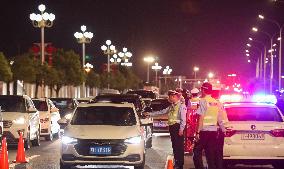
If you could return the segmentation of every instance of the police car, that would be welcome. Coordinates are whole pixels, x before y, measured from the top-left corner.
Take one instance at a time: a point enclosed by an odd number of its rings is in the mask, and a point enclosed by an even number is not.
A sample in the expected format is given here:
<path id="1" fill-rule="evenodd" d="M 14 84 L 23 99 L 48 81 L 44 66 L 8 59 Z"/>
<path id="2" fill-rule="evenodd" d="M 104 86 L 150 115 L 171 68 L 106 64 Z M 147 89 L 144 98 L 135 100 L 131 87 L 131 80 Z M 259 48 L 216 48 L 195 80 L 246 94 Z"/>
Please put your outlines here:
<path id="1" fill-rule="evenodd" d="M 283 168 L 284 160 L 284 119 L 282 113 L 275 104 L 277 99 L 273 96 L 257 95 L 247 98 L 237 95 L 232 95 L 230 96 L 221 96 L 220 101 L 225 102 L 224 107 L 229 121 L 227 125 L 227 131 L 225 135 L 224 151 L 224 155 L 223 157 L 225 166 L 231 165 L 239 163 L 248 164 L 272 164 L 277 169 Z"/>
<path id="2" fill-rule="evenodd" d="M 94 167 L 99 165 L 102 169 L 108 166 L 117 168 L 121 168 L 123 166 L 134 166 L 135 169 L 143 169 L 145 162 L 145 139 L 144 128 L 142 126 L 137 113 L 133 104 L 129 103 L 90 103 L 88 104 L 79 104 L 74 113 L 70 122 L 65 129 L 62 141 L 60 167 L 62 169 L 70 168 L 73 166 L 92 166 Z"/>

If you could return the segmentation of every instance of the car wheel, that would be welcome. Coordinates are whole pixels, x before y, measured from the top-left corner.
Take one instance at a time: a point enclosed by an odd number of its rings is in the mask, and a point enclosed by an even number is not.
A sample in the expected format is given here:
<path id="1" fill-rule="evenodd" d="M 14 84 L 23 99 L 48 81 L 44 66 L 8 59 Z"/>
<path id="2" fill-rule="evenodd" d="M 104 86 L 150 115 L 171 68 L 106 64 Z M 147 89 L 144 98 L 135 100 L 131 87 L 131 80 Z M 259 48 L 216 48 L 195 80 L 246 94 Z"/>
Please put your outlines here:
<path id="1" fill-rule="evenodd" d="M 60 160 L 60 169 L 71 169 L 71 166 L 69 165 L 63 164 Z"/>
<path id="2" fill-rule="evenodd" d="M 24 148 L 27 150 L 31 148 L 30 134 L 31 133 L 27 132 L 27 136 L 24 142 Z"/>
<path id="3" fill-rule="evenodd" d="M 35 146 L 40 146 L 40 127 L 37 132 L 37 135 L 35 139 L 33 140 L 32 141 L 32 145 Z"/>
<path id="4" fill-rule="evenodd" d="M 145 153 L 143 156 L 143 160 L 141 164 L 137 166 L 134 166 L 134 169 L 144 169 L 145 163 Z"/>

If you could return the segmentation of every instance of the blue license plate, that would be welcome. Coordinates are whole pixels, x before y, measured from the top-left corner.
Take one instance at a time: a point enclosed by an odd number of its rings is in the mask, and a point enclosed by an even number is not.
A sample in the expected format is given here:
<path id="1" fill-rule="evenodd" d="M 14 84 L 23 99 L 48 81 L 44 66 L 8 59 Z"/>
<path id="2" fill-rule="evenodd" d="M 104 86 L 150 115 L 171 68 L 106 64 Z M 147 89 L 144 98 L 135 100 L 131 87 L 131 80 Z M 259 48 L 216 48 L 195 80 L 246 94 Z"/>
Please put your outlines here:
<path id="1" fill-rule="evenodd" d="M 90 149 L 89 153 L 95 155 L 110 155 L 111 153 L 112 147 L 110 146 L 91 146 Z"/>

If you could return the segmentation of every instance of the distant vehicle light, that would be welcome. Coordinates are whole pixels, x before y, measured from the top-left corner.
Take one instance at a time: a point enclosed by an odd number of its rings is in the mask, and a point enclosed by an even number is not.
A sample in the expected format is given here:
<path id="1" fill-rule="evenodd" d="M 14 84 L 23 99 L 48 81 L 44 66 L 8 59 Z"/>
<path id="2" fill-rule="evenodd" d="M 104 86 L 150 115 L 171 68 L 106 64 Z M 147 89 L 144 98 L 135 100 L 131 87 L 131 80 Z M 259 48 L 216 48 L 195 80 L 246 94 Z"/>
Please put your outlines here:
<path id="1" fill-rule="evenodd" d="M 275 104 L 277 103 L 277 99 L 276 96 L 272 95 L 268 95 L 260 94 L 250 96 L 246 95 L 242 95 L 235 94 L 231 95 L 221 95 L 220 100 L 220 102 L 224 103 L 227 102 L 249 102 L 266 103 Z"/>
<path id="2" fill-rule="evenodd" d="M 272 95 L 253 95 L 252 101 L 256 102 L 269 103 L 275 104 L 277 103 L 277 99 L 276 96 Z"/>

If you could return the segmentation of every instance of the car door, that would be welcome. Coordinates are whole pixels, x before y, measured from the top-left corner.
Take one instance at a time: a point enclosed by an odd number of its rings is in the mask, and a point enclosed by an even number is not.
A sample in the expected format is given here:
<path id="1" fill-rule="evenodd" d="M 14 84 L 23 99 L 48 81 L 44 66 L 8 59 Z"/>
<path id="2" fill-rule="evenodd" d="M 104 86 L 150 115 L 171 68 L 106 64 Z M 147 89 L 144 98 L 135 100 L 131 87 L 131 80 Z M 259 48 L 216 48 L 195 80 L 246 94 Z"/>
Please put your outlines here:
<path id="1" fill-rule="evenodd" d="M 47 99 L 49 100 L 47 100 L 50 114 L 51 126 L 52 133 L 57 133 L 60 129 L 60 125 L 58 124 L 58 120 L 60 120 L 59 108 L 58 110 L 56 107 L 51 100 Z M 57 111 L 55 110 L 57 109 Z"/>
<path id="2" fill-rule="evenodd" d="M 37 137 L 37 132 L 39 128 L 40 122 L 39 116 L 39 112 L 37 111 L 33 112 L 29 112 L 29 109 L 32 108 L 36 109 L 31 99 L 27 97 L 25 97 L 26 111 L 28 114 L 29 118 L 30 134 L 31 140 L 32 140 Z"/>

